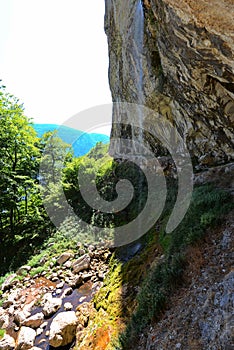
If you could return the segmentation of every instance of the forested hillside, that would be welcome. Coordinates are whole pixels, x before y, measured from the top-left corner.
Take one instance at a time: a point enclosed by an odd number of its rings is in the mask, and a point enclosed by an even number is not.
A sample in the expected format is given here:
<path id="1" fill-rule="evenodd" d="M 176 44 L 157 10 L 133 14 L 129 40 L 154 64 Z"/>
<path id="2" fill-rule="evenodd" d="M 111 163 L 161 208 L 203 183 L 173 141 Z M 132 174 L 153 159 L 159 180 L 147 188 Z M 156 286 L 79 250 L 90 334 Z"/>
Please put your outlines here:
<path id="1" fill-rule="evenodd" d="M 98 133 L 88 133 L 83 131 L 68 127 L 64 125 L 60 126 L 56 124 L 39 124 L 35 123 L 31 125 L 36 131 L 38 137 L 42 137 L 46 132 L 58 131 L 59 136 L 65 143 L 70 144 L 74 152 L 74 156 L 79 157 L 84 155 L 90 151 L 96 144 L 97 142 L 108 143 L 110 138 L 106 135 Z"/>

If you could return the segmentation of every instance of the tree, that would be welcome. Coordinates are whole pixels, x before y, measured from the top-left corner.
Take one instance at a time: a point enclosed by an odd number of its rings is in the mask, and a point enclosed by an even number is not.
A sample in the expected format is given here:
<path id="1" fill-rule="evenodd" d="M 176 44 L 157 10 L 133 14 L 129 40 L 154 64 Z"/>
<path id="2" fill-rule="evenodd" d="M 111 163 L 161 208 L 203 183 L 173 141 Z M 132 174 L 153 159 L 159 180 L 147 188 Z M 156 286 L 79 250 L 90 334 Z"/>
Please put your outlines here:
<path id="1" fill-rule="evenodd" d="M 66 217 L 68 213 L 64 205 L 63 189 L 62 184 L 62 176 L 63 170 L 67 163 L 71 162 L 72 156 L 71 145 L 64 142 L 58 135 L 57 129 L 52 132 L 47 132 L 42 136 L 41 141 L 41 146 L 42 152 L 39 176 L 40 180 L 40 187 L 43 199 L 43 203 L 45 207 L 48 214 L 55 225 L 59 225 Z"/>
<path id="2" fill-rule="evenodd" d="M 30 124 L 28 119 L 24 116 L 23 107 L 15 97 L 6 92 L 4 86 L 0 86 L 0 165 L 1 169 L 0 182 L 0 189 L 1 193 L 0 204 L 0 219 L 1 227 L 5 229 L 11 239 L 15 234 L 17 225 L 23 221 L 24 217 L 28 215 L 31 210 L 30 206 L 34 199 L 32 198 L 37 192 L 35 188 L 37 181 L 38 163 L 40 154 L 37 146 L 38 140 L 36 133 Z"/>

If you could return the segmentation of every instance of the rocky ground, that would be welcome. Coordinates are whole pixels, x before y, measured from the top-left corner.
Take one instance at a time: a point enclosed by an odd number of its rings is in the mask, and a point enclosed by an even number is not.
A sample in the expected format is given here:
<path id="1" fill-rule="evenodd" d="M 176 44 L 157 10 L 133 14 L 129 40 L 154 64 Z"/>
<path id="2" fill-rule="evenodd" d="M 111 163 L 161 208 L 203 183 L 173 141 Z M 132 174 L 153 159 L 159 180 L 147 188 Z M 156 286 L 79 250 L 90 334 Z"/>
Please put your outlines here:
<path id="1" fill-rule="evenodd" d="M 233 292 L 234 284 L 233 253 L 234 212 L 232 211 L 228 216 L 222 226 L 218 229 L 208 232 L 203 245 L 191 247 L 187 252 L 190 262 L 186 269 L 184 285 L 176 294 L 172 296 L 164 315 L 158 323 L 152 325 L 146 334 L 142 335 L 140 344 L 136 349 L 157 350 L 172 349 L 195 350 L 229 350 L 234 349 L 234 323 L 233 312 L 234 296 Z"/>
<path id="2" fill-rule="evenodd" d="M 89 245 L 84 249 L 80 246 L 78 259 L 72 252 L 65 252 L 57 257 L 56 261 L 53 261 L 47 271 L 44 271 L 32 277 L 30 275 L 31 266 L 22 266 L 16 273 L 9 276 L 2 285 L 2 307 L 0 307 L 0 328 L 5 329 L 6 333 L 0 341 L 0 350 L 6 350 L 15 349 L 19 350 L 34 349 L 48 349 L 49 345 L 56 348 L 60 348 L 66 346 L 74 341 L 79 322 L 82 318 L 81 311 L 76 311 L 78 305 L 84 303 L 87 309 L 89 302 L 102 285 L 102 282 L 108 270 L 107 263 L 112 253 L 106 248 Z"/>

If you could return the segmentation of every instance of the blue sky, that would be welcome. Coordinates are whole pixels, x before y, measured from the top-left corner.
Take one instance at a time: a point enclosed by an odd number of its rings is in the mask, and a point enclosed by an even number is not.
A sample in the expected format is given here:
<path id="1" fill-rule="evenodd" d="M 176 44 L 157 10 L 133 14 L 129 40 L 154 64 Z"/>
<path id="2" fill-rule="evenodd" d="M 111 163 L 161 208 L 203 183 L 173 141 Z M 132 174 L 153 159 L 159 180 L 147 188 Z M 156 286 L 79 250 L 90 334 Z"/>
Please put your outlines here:
<path id="1" fill-rule="evenodd" d="M 40 123 L 63 123 L 66 119 L 83 110 L 100 104 L 111 103 L 111 98 L 108 83 L 108 57 L 107 40 L 103 29 L 104 13 L 104 0 L 95 0 L 89 1 L 75 0 L 0 0 L 0 77 L 9 92 L 14 93 L 25 105 L 25 114 Z"/>

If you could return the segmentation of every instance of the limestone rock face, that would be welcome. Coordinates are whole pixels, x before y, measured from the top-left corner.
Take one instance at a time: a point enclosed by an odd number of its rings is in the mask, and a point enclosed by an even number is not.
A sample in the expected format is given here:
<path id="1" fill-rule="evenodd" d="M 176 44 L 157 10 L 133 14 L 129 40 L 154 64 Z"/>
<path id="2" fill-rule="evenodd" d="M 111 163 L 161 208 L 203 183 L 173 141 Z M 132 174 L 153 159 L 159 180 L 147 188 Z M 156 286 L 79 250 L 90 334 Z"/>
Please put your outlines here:
<path id="1" fill-rule="evenodd" d="M 74 311 L 67 311 L 65 312 L 59 313 L 52 321 L 50 329 L 49 342 L 51 346 L 56 347 L 64 346 L 69 344 L 74 340 L 76 332 L 76 329 L 78 321 L 76 315 Z"/>
<path id="2" fill-rule="evenodd" d="M 106 0 L 105 28 L 108 38 L 110 64 L 109 69 L 109 80 L 113 101 L 124 101 L 132 103 L 142 103 L 160 114 L 163 118 L 168 119 L 184 138 L 195 162 L 201 166 L 209 166 L 229 161 L 234 158 L 233 148 L 234 102 L 234 40 L 233 3 L 228 0 L 213 1 L 201 0 L 184 0 L 180 1 L 172 0 L 128 0 Z M 143 22 L 144 41 L 142 50 L 139 30 Z M 113 125 L 112 136 L 118 136 L 119 126 Z M 121 122 L 121 117 L 114 113 L 113 122 Z M 139 6 L 143 6 L 144 17 L 140 20 Z M 127 135 L 128 131 L 123 127 L 120 133 Z M 139 85 L 141 85 L 142 97 L 139 91 Z"/>

